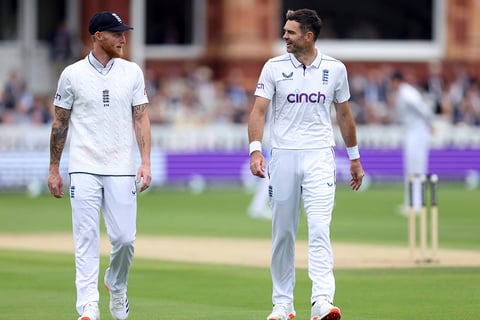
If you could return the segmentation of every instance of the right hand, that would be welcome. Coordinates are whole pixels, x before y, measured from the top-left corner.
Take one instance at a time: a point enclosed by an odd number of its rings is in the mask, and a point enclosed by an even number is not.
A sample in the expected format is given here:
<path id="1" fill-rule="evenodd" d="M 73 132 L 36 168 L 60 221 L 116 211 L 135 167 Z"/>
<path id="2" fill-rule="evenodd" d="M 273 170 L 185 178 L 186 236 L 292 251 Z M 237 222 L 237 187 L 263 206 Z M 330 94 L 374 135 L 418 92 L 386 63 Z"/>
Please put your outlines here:
<path id="1" fill-rule="evenodd" d="M 58 173 L 50 173 L 48 177 L 48 185 L 50 192 L 53 196 L 57 198 L 61 198 L 64 196 L 63 187 L 63 180 L 60 174 Z"/>

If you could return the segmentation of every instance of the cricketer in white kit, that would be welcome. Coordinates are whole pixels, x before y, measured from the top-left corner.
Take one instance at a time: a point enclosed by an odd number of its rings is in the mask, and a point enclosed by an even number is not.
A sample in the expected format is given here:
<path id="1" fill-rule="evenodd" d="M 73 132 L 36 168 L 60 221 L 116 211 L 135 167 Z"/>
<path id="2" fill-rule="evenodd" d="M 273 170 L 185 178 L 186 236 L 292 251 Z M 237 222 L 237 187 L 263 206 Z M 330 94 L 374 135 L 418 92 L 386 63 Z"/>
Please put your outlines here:
<path id="1" fill-rule="evenodd" d="M 267 319 L 277 320 L 294 317 L 293 294 L 295 283 L 295 245 L 302 199 L 306 213 L 309 239 L 308 270 L 312 283 L 311 304 L 324 305 L 320 315 L 312 306 L 312 319 L 340 319 L 340 310 L 332 305 L 335 291 L 335 281 L 333 271 L 334 260 L 330 240 L 330 228 L 336 187 L 334 145 L 331 108 L 334 103 L 337 114 L 337 121 L 349 152 L 352 178 L 350 184 L 353 190 L 359 190 L 364 173 L 359 158 L 354 121 L 348 103 L 350 96 L 346 69 L 343 63 L 319 52 L 314 45 L 316 37 L 308 28 L 303 32 L 300 26 L 302 22 L 296 11 L 292 11 L 292 15 L 287 14 L 284 37 L 288 53 L 268 60 L 262 69 L 255 93 L 256 99 L 249 119 L 250 163 L 252 174 L 265 177 L 265 159 L 261 152 L 264 117 L 267 109 L 271 108 L 270 134 L 272 151 L 268 169 L 270 180 L 270 198 L 272 210 L 272 242 L 271 273 L 273 285 L 272 301 L 275 307 Z M 301 12 L 305 15 L 310 19 L 311 12 Z"/>
<path id="2" fill-rule="evenodd" d="M 90 52 L 86 58 L 66 68 L 60 77 L 54 104 L 59 107 L 71 110 L 69 159 L 70 191 L 73 231 L 75 243 L 78 307 L 92 301 L 98 301 L 99 248 L 99 209 L 102 208 L 107 233 L 112 245 L 111 259 L 107 277 L 115 280 L 109 289 L 116 292 L 126 291 L 127 277 L 133 256 L 136 227 L 136 186 L 135 181 L 136 169 L 135 156 L 136 144 L 132 116 L 132 106 L 149 103 L 145 91 L 143 73 L 137 65 L 122 59 L 112 59 L 105 69 Z"/>
<path id="3" fill-rule="evenodd" d="M 407 213 L 409 205 L 409 181 L 410 177 L 417 175 L 418 177 L 425 176 L 429 171 L 428 167 L 431 135 L 433 131 L 433 125 L 434 115 L 431 107 L 427 104 L 420 91 L 406 81 L 402 72 L 397 71 L 392 74 L 391 84 L 395 94 L 395 104 L 397 115 L 404 129 L 402 132 L 404 136 L 403 151 L 404 179 L 404 200 L 402 213 Z M 420 178 L 413 180 L 413 195 L 412 203 L 415 211 L 419 212 L 422 205 L 422 192 L 420 182 Z"/>

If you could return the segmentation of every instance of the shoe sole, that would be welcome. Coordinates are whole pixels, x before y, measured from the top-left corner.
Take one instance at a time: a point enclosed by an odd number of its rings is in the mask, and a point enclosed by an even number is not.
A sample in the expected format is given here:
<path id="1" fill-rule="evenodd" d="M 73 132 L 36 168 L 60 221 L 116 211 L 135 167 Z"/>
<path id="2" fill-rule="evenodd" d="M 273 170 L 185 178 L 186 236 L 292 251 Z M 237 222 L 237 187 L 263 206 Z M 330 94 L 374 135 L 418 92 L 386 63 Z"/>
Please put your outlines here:
<path id="1" fill-rule="evenodd" d="M 288 316 L 288 320 L 289 318 L 290 320 L 294 318 L 295 318 L 296 314 L 292 313 L 291 312 Z M 272 317 L 271 318 L 267 318 L 267 320 L 278 320 L 281 318 Z"/>
<path id="2" fill-rule="evenodd" d="M 341 313 L 339 309 L 337 308 L 332 308 L 329 312 L 329 313 L 325 315 L 321 318 L 317 316 L 312 317 L 311 320 L 337 320 L 341 319 Z"/>

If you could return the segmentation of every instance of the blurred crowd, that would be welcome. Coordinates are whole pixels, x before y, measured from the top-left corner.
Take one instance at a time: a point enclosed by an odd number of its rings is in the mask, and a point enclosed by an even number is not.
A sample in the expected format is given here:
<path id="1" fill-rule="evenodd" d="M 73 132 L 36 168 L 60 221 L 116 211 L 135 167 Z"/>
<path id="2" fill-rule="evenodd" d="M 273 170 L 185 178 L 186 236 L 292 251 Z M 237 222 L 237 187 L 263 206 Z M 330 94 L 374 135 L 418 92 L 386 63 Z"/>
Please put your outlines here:
<path id="1" fill-rule="evenodd" d="M 10 72 L 10 73 L 6 82 L 0 90 L 0 124 L 11 125 L 18 125 L 22 124 L 29 125 L 41 125 L 50 123 L 53 118 L 51 102 L 46 99 L 48 98 L 40 95 L 34 95 L 29 89 L 26 82 L 15 69 Z"/>
<path id="2" fill-rule="evenodd" d="M 413 70 L 403 70 L 407 81 L 418 88 L 423 95 L 425 101 L 430 107 L 439 120 L 452 125 L 461 125 L 480 126 L 480 78 L 469 68 L 461 66 L 455 66 L 447 73 L 443 72 L 439 64 L 432 63 L 425 77 L 419 78 Z M 391 76 L 396 70 L 389 64 L 366 70 L 357 69 L 349 74 L 351 97 L 351 106 L 358 124 L 391 124 L 398 122 L 398 116 L 395 107 L 394 97 L 389 87 Z"/>
<path id="3" fill-rule="evenodd" d="M 246 82 L 241 69 L 232 69 L 224 79 L 217 79 L 209 66 L 199 66 L 187 71 L 173 67 L 166 76 L 160 77 L 151 69 L 144 70 L 147 90 L 150 101 L 150 115 L 152 124 L 168 124 L 180 126 L 226 123 L 246 123 L 253 101 L 254 88 Z M 409 81 L 421 89 L 427 101 L 439 119 L 454 125 L 480 126 L 480 78 L 476 76 L 466 67 L 455 67 L 446 75 L 439 66 L 433 64 L 427 75 L 421 79 L 416 79 L 413 72 L 403 71 Z M 390 76 L 395 71 L 392 65 L 387 64 L 376 67 L 357 67 L 349 71 L 352 110 L 359 125 L 380 124 L 386 125 L 398 122 L 392 95 L 389 89 Z M 18 72 L 12 71 L 0 91 L 0 124 L 22 124 L 39 125 L 51 123 L 53 116 L 52 98 L 32 94 Z"/>

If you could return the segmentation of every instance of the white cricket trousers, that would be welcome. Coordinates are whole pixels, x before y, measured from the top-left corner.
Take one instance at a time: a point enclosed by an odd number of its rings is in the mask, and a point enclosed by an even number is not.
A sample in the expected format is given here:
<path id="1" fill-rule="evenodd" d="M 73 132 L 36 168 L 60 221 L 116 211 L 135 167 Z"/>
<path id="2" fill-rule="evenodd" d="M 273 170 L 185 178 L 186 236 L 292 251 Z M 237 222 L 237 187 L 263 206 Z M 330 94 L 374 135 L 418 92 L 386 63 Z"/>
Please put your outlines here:
<path id="1" fill-rule="evenodd" d="M 136 231 L 136 212 L 137 211 L 135 176 L 103 176 L 79 173 L 70 174 L 70 198 L 72 210 L 72 222 L 75 251 L 77 299 L 76 306 L 78 313 L 81 314 L 85 305 L 90 302 L 99 302 L 99 295 L 98 284 L 100 261 L 100 215 L 103 214 L 107 235 L 112 246 L 110 256 L 110 262 L 104 278 L 112 293 L 126 293 L 128 276 L 134 253 L 134 243 Z"/>
<path id="2" fill-rule="evenodd" d="M 428 172 L 428 167 L 430 143 L 430 132 L 428 127 L 418 127 L 420 128 L 410 129 L 406 130 L 403 151 L 404 179 L 404 201 L 405 207 L 409 207 L 409 180 L 410 176 L 419 175 L 426 175 Z M 412 203 L 415 210 L 419 211 L 422 205 L 422 200 L 421 193 L 422 193 L 420 181 L 419 179 L 415 179 L 413 184 Z"/>
<path id="3" fill-rule="evenodd" d="M 326 299 L 333 303 L 335 288 L 335 281 L 333 271 L 333 256 L 330 239 L 330 225 L 334 202 L 336 185 L 334 152 L 332 148 L 310 150 L 295 150 L 273 149 L 269 167 L 270 183 L 270 198 L 272 209 L 272 244 L 271 273 L 273 285 L 272 304 L 285 303 L 293 303 L 293 294 L 295 283 L 295 244 L 298 228 L 302 199 L 304 204 L 308 226 L 308 271 L 312 284 L 311 303 L 320 299 Z"/>

